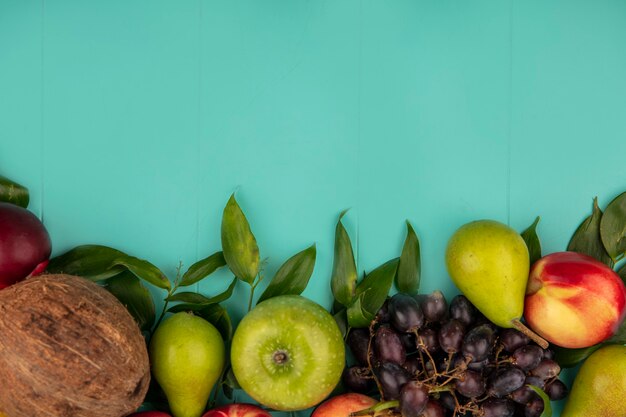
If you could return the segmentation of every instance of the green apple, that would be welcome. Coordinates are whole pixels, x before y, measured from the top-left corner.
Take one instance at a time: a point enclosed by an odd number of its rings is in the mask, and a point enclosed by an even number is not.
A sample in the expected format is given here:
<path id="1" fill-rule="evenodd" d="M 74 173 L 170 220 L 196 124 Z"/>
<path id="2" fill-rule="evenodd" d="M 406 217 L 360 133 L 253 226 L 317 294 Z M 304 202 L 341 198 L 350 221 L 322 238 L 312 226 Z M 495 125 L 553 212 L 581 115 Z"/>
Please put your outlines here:
<path id="1" fill-rule="evenodd" d="M 285 295 L 269 299 L 259 304 L 243 318 L 233 337 L 231 352 L 232 367 L 237 380 L 245 392 L 261 404 L 276 410 L 287 411 L 301 410 L 317 405 L 329 395 L 340 380 L 345 361 L 344 343 L 339 328 L 331 315 L 319 305 L 303 297 L 295 295 Z"/>
<path id="2" fill-rule="evenodd" d="M 210 323 L 202 318 L 186 312 L 182 312 L 173 315 L 161 323 L 154 333 L 150 345 L 150 356 L 153 375 L 165 393 L 171 410 L 174 417 L 200 417 L 204 411 L 211 392 L 222 372 L 225 362 L 225 347 L 221 336 L 217 329 Z"/>

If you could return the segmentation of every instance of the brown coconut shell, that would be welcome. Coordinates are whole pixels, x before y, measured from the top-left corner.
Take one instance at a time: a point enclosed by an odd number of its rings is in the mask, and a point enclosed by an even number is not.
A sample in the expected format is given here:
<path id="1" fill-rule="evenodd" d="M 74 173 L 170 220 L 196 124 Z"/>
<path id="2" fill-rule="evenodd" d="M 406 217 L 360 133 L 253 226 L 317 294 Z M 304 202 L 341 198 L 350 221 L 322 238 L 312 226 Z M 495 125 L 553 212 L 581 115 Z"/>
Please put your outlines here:
<path id="1" fill-rule="evenodd" d="M 0 291 L 0 410 L 10 417 L 119 417 L 130 414 L 140 406 L 146 394 L 150 379 L 149 357 L 144 339 L 136 323 L 123 305 L 105 289 L 83 278 L 65 275 L 45 275 L 31 278 Z"/>

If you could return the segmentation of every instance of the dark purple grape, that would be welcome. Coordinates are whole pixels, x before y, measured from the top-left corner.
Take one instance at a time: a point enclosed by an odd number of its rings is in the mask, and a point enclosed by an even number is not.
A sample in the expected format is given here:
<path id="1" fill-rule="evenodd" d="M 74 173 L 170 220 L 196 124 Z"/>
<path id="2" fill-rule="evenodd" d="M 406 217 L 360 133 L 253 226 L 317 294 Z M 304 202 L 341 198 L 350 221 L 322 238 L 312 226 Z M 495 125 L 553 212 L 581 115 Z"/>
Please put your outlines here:
<path id="1" fill-rule="evenodd" d="M 373 381 L 371 378 L 371 373 L 367 367 L 354 366 L 346 368 L 345 367 L 342 377 L 344 384 L 348 389 L 348 390 L 360 393 L 365 393 L 369 392 L 373 385 Z"/>
<path id="2" fill-rule="evenodd" d="M 402 417 L 420 417 L 426 406 L 429 399 L 429 392 L 428 388 L 418 381 L 411 381 L 403 385 L 401 389 L 399 401 L 399 406 Z"/>
<path id="3" fill-rule="evenodd" d="M 513 364 L 520 368 L 524 371 L 529 371 L 534 368 L 539 364 L 542 359 L 543 355 L 543 350 L 539 346 L 533 345 L 527 345 L 519 348 L 514 351 L 511 357 Z"/>
<path id="4" fill-rule="evenodd" d="M 529 375 L 528 374 L 525 381 L 525 385 L 532 385 L 542 389 L 544 389 L 545 385 L 545 381 L 541 378 L 535 376 Z"/>
<path id="5" fill-rule="evenodd" d="M 402 367 L 394 363 L 383 363 L 375 369 L 375 373 L 382 388 L 383 392 L 381 393 L 385 400 L 397 400 L 399 397 L 401 388 L 403 385 L 411 380 L 411 375 Z"/>
<path id="6" fill-rule="evenodd" d="M 404 363 L 406 359 L 406 353 L 399 336 L 395 331 L 385 326 L 380 326 L 376 332 L 374 341 L 375 347 L 375 354 L 378 361 L 383 362 L 392 362 L 400 365 Z"/>
<path id="7" fill-rule="evenodd" d="M 544 408 L 544 404 L 543 400 L 539 397 L 533 398 L 530 402 L 525 405 L 524 414 L 525 417 L 540 417 L 543 412 Z"/>
<path id="8" fill-rule="evenodd" d="M 508 397 L 518 404 L 524 405 L 526 404 L 536 397 L 539 397 L 537 393 L 528 386 L 524 385 L 511 393 Z"/>
<path id="9" fill-rule="evenodd" d="M 415 334 L 411 333 L 402 333 L 399 335 L 402 344 L 407 354 L 413 353 L 417 351 L 417 345 L 416 338 Z"/>
<path id="10" fill-rule="evenodd" d="M 554 359 L 555 354 L 554 350 L 550 349 L 545 349 L 547 350 L 543 350 L 543 358 L 546 359 Z"/>
<path id="11" fill-rule="evenodd" d="M 425 370 L 428 377 L 432 377 L 435 373 L 435 365 L 429 360 L 424 363 L 424 370 Z"/>
<path id="12" fill-rule="evenodd" d="M 499 369 L 489 377 L 489 385 L 488 389 L 489 395 L 500 398 L 509 394 L 523 386 L 526 379 L 525 373 L 521 369 L 514 367 L 504 367 Z"/>
<path id="13" fill-rule="evenodd" d="M 482 403 L 481 408 L 483 412 L 484 417 L 513 417 L 515 412 L 515 404 L 511 401 L 507 399 L 489 399 Z"/>
<path id="14" fill-rule="evenodd" d="M 347 343 L 355 359 L 360 365 L 367 366 L 368 364 L 368 358 L 369 333 L 368 329 L 352 329 L 349 333 L 347 337 Z"/>
<path id="15" fill-rule="evenodd" d="M 387 299 L 383 304 L 376 315 L 376 321 L 381 324 L 385 324 L 389 322 L 390 320 L 389 308 L 388 307 L 389 299 Z"/>
<path id="16" fill-rule="evenodd" d="M 447 353 L 455 353 L 461 350 L 464 334 L 464 327 L 462 323 L 455 319 L 452 319 L 442 326 L 439 332 L 438 339 L 440 347 Z"/>
<path id="17" fill-rule="evenodd" d="M 446 410 L 450 411 L 454 411 L 456 408 L 456 403 L 454 399 L 453 395 L 448 392 L 444 391 L 439 394 L 439 401 L 440 403 Z"/>
<path id="18" fill-rule="evenodd" d="M 562 381 L 558 379 L 554 379 L 546 384 L 544 389 L 549 398 L 553 401 L 558 401 L 564 399 L 568 394 L 568 389 L 566 385 Z"/>
<path id="19" fill-rule="evenodd" d="M 426 321 L 432 323 L 439 322 L 445 319 L 448 313 L 448 304 L 442 292 L 437 290 L 428 295 L 418 295 L 416 298 L 424 314 Z"/>
<path id="20" fill-rule="evenodd" d="M 487 359 L 493 350 L 495 339 L 495 333 L 493 327 L 487 324 L 484 324 L 473 328 L 465 335 L 462 346 L 462 352 L 464 356 L 469 358 L 473 361 L 479 362 Z"/>
<path id="21" fill-rule="evenodd" d="M 554 360 L 548 359 L 542 359 L 537 366 L 530 371 L 530 375 L 536 376 L 544 380 L 547 380 L 555 377 L 559 375 L 561 369 L 559 365 Z"/>
<path id="22" fill-rule="evenodd" d="M 467 364 L 467 369 L 468 369 L 479 372 L 484 370 L 491 362 L 492 361 L 488 358 L 484 360 L 479 362 L 471 362 Z"/>
<path id="23" fill-rule="evenodd" d="M 424 324 L 424 315 L 416 300 L 412 297 L 403 293 L 398 293 L 390 299 L 389 304 L 390 322 L 399 332 L 410 332 L 418 329 Z"/>
<path id="24" fill-rule="evenodd" d="M 419 349 L 426 350 L 431 353 L 437 352 L 440 348 L 437 331 L 431 328 L 424 328 L 419 331 L 417 341 L 418 341 Z"/>
<path id="25" fill-rule="evenodd" d="M 444 409 L 440 403 L 436 400 L 430 398 L 427 403 L 426 406 L 421 415 L 421 417 L 445 417 L 445 413 Z"/>
<path id="26" fill-rule="evenodd" d="M 530 340 L 527 336 L 515 329 L 510 329 L 502 329 L 500 333 L 499 339 L 505 351 L 512 353 L 517 349 L 530 343 Z"/>
<path id="27" fill-rule="evenodd" d="M 471 398 L 475 398 L 484 394 L 486 389 L 486 384 L 484 379 L 482 375 L 478 372 L 467 370 L 459 374 L 459 379 L 456 380 L 455 385 L 456 391 L 462 395 Z"/>
<path id="28" fill-rule="evenodd" d="M 450 309 L 450 317 L 457 320 L 463 324 L 464 326 L 469 327 L 476 320 L 477 314 L 477 310 L 469 300 L 463 295 L 458 295 L 453 298 L 450 304 L 449 311 Z"/>
<path id="29" fill-rule="evenodd" d="M 421 371 L 419 359 L 416 357 L 408 357 L 402 366 L 405 369 L 412 375 L 416 375 Z"/>

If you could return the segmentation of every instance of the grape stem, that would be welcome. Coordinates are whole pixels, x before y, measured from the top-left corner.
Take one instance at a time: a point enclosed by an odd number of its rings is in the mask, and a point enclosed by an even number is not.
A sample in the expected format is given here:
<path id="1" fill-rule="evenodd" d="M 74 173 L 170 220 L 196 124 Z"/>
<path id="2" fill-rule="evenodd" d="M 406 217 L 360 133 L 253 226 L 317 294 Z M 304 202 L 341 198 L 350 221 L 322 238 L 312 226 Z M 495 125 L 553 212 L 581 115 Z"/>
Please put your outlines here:
<path id="1" fill-rule="evenodd" d="M 544 339 L 524 325 L 519 319 L 513 319 L 511 322 L 514 327 L 519 331 L 530 338 L 542 348 L 546 350 L 549 346 L 549 343 Z"/>

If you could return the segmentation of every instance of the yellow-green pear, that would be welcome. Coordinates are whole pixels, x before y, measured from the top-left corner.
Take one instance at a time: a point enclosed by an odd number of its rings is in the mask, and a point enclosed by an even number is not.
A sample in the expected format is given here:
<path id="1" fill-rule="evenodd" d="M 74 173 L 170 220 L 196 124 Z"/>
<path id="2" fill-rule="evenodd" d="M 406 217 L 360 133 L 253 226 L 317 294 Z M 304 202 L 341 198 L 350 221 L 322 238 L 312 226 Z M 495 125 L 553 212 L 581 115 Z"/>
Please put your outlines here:
<path id="1" fill-rule="evenodd" d="M 186 312 L 175 314 L 162 322 L 156 330 L 150 344 L 150 356 L 153 375 L 165 393 L 172 413 L 174 417 L 200 417 L 203 413 L 212 390 L 220 376 L 225 362 L 225 348 L 223 340 L 217 329 L 210 323 L 202 318 Z"/>
<path id="2" fill-rule="evenodd" d="M 530 265 L 528 248 L 520 234 L 505 224 L 491 220 L 479 220 L 464 225 L 457 230 L 450 239 L 446 251 L 446 265 L 453 282 L 474 305 L 490 320 L 501 327 L 509 328 L 516 327 L 547 348 L 547 343 L 529 330 L 520 322 L 523 312 L 525 295 Z"/>
<path id="3" fill-rule="evenodd" d="M 618 345 L 607 345 L 594 352 L 583 364 L 575 378 L 569 397 L 560 417 L 621 417 L 626 416 L 626 346 Z"/>

